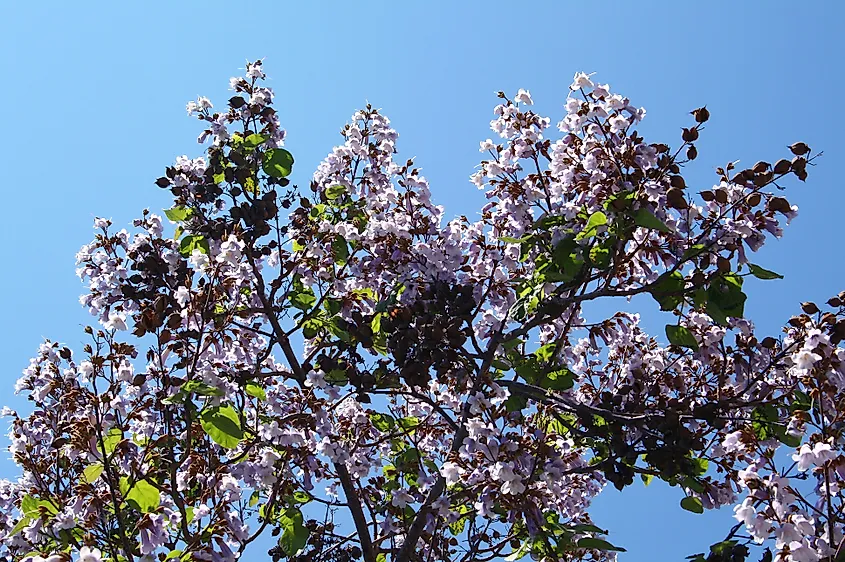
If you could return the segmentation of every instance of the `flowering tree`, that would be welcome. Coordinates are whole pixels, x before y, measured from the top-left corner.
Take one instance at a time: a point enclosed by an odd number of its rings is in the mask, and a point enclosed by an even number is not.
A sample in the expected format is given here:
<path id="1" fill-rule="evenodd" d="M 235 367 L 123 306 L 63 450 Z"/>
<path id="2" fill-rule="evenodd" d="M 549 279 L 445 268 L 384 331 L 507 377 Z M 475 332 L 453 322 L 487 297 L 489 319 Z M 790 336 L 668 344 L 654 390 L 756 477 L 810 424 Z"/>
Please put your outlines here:
<path id="1" fill-rule="evenodd" d="M 16 385 L 34 404 L 27 417 L 11 411 L 11 452 L 22 473 L 17 482 L 0 482 L 0 557 L 15 561 L 234 561 L 262 534 L 275 536 L 272 560 L 385 562 L 444 561 L 613 559 L 620 550 L 588 516 L 590 502 L 608 483 L 619 489 L 657 477 L 677 488 L 680 507 L 696 513 L 733 503 L 738 525 L 695 561 L 740 561 L 761 543 L 763 560 L 837 560 L 843 534 L 845 382 L 845 293 L 830 299 L 824 309 L 807 302 L 779 334 L 762 338 L 744 316 L 744 277 L 780 278 L 748 259 L 798 211 L 775 189 L 792 176 L 805 180 L 812 153 L 804 143 L 792 144 L 790 158 L 745 169 L 718 168 L 716 186 L 693 194 L 680 172 L 697 154 L 695 143 L 709 113 L 696 109 L 678 147 L 646 142 L 635 130 L 646 111 L 577 73 L 555 135 L 547 118 L 534 114 L 528 91 L 501 98 L 491 125 L 499 140 L 480 143 L 485 159 L 471 180 L 489 199 L 475 222 L 463 217 L 445 222 L 413 160 L 400 160 L 388 119 L 371 106 L 355 114 L 305 190 L 288 182 L 294 163 L 258 61 L 230 83 L 235 95 L 219 113 L 205 97 L 187 106 L 205 127 L 198 141 L 208 145 L 204 158 L 180 157 L 156 183 L 173 194 L 174 205 L 164 212 L 176 232 L 147 210 L 129 233 L 97 218 L 95 239 L 76 255 L 88 291 L 80 298 L 100 325 L 86 328 L 90 341 L 78 354 L 58 343 L 45 341 Z M 590 302 L 627 299 L 639 293 L 653 296 L 653 308 L 672 313 L 664 334 L 648 335 L 635 314 L 589 315 Z"/>

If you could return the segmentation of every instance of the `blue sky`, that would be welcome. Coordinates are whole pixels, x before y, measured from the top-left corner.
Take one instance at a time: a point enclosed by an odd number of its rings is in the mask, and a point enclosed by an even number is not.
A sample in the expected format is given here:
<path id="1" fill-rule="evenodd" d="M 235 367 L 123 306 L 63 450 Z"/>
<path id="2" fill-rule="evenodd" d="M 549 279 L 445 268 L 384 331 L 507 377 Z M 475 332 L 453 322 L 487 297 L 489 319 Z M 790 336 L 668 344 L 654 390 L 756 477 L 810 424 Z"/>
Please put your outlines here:
<path id="1" fill-rule="evenodd" d="M 369 102 L 385 111 L 400 133 L 399 148 L 404 157 L 416 156 L 447 215 L 474 214 L 483 199 L 467 179 L 480 159 L 477 142 L 491 136 L 488 125 L 497 90 L 530 89 L 538 109 L 557 122 L 573 73 L 584 69 L 649 110 L 642 131 L 653 142 L 676 143 L 689 111 L 706 103 L 712 114 L 686 182 L 698 190 L 712 186 L 714 167 L 738 159 L 748 164 L 785 155 L 785 146 L 798 139 L 825 153 L 805 185 L 791 184 L 787 197 L 801 209 L 784 239 L 765 248 L 754 261 L 787 276 L 781 282 L 749 282 L 748 314 L 762 330 L 775 331 L 803 300 L 823 301 L 845 288 L 842 246 L 838 243 L 843 201 L 841 180 L 836 171 L 845 150 L 838 128 L 844 123 L 837 96 L 845 89 L 841 59 L 845 46 L 841 26 L 845 10 L 839 2 L 530 2 L 310 2 L 7 2 L 0 7 L 0 64 L 6 85 L 0 91 L 4 133 L 0 138 L 4 215 L 0 223 L 5 258 L 0 287 L 5 324 L 0 341 L 0 393 L 3 402 L 26 407 L 11 394 L 14 381 L 44 336 L 77 345 L 88 317 L 76 301 L 82 289 L 74 273 L 74 253 L 90 239 L 92 219 L 99 214 L 126 226 L 145 206 L 158 212 L 169 203 L 152 182 L 178 154 L 199 155 L 198 123 L 185 116 L 184 103 L 202 93 L 221 106 L 228 97 L 228 78 L 243 71 L 245 60 L 263 57 L 297 163 L 293 178 L 302 184 L 340 136 L 336 134 L 355 109 Z M 629 548 L 622 561 L 679 560 L 721 538 L 733 522 L 728 510 L 697 516 L 679 509 L 680 492 L 655 484 L 618 493 L 611 489 L 595 503 L 594 518 L 610 530 L 612 542 Z M 0 476 L 14 476 L 12 463 L 0 457 Z M 659 326 L 653 306 L 645 306 L 644 315 Z"/>

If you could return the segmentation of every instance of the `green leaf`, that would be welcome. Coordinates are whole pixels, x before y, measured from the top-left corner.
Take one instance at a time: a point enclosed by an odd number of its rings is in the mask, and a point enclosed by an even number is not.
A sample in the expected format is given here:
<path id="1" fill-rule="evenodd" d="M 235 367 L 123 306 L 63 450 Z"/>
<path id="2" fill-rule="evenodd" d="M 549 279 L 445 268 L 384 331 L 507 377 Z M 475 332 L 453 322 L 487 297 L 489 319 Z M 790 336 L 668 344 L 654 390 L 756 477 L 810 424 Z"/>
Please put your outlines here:
<path id="1" fill-rule="evenodd" d="M 325 192 L 327 199 L 332 200 L 342 197 L 346 192 L 346 187 L 342 185 L 334 185 L 327 188 Z"/>
<path id="2" fill-rule="evenodd" d="M 680 504 L 682 508 L 693 513 L 702 514 L 704 511 L 703 505 L 700 499 L 696 497 L 692 496 L 687 496 L 681 500 Z"/>
<path id="3" fill-rule="evenodd" d="M 181 390 L 185 392 L 191 392 L 198 395 L 205 396 L 223 396 L 225 391 L 197 380 L 191 380 L 186 382 L 181 386 Z"/>
<path id="4" fill-rule="evenodd" d="M 691 461 L 695 472 L 693 473 L 697 476 L 703 476 L 708 470 L 709 466 L 709 462 L 707 459 L 699 458 L 692 458 Z"/>
<path id="5" fill-rule="evenodd" d="M 245 385 L 245 391 L 248 395 L 258 399 L 264 401 L 266 400 L 267 396 L 265 389 L 256 383 L 250 382 Z"/>
<path id="6" fill-rule="evenodd" d="M 332 253 L 335 263 L 342 267 L 346 264 L 350 254 L 348 244 L 345 238 L 339 235 L 334 238 L 331 245 Z"/>
<path id="7" fill-rule="evenodd" d="M 500 237 L 499 241 L 510 244 L 520 244 L 524 242 L 528 242 L 534 238 L 534 234 L 528 234 L 518 238 L 506 236 Z"/>
<path id="8" fill-rule="evenodd" d="M 182 206 L 176 206 L 172 208 L 164 211 L 166 216 L 170 221 L 178 223 L 186 220 L 191 217 L 193 213 L 193 209 Z"/>
<path id="9" fill-rule="evenodd" d="M 323 325 L 322 321 L 316 318 L 312 318 L 303 323 L 302 327 L 303 335 L 307 339 L 312 339 L 318 336 Z"/>
<path id="10" fill-rule="evenodd" d="M 535 351 L 534 354 L 538 361 L 545 363 L 548 363 L 553 357 L 558 344 L 554 343 L 550 343 L 544 345 Z"/>
<path id="11" fill-rule="evenodd" d="M 160 502 L 160 498 L 159 491 L 146 480 L 142 480 L 135 483 L 126 495 L 125 499 L 131 505 L 143 513 L 149 513 L 159 506 Z"/>
<path id="12" fill-rule="evenodd" d="M 606 225 L 608 222 L 607 217 L 602 211 L 596 211 L 589 217 L 583 230 L 576 235 L 575 239 L 579 240 L 592 237 L 596 235 L 600 227 Z"/>
<path id="13" fill-rule="evenodd" d="M 15 525 L 9 532 L 8 537 L 13 537 L 21 531 L 32 523 L 34 517 L 27 516 L 23 516 Z"/>
<path id="14" fill-rule="evenodd" d="M 262 169 L 270 176 L 276 178 L 282 178 L 287 177 L 291 173 L 294 162 L 294 158 L 290 152 L 282 148 L 277 148 L 268 150 L 264 154 L 263 165 Z"/>
<path id="15" fill-rule="evenodd" d="M 90 465 L 84 469 L 83 474 L 83 478 L 86 483 L 92 483 L 96 481 L 104 471 L 104 467 L 102 463 L 96 462 Z"/>
<path id="16" fill-rule="evenodd" d="M 599 269 L 604 269 L 608 267 L 610 263 L 610 249 L 600 246 L 595 246 L 589 250 L 589 258 L 593 265 Z"/>
<path id="17" fill-rule="evenodd" d="M 177 550 L 173 550 L 166 556 L 165 560 L 168 560 L 174 558 L 180 557 L 182 555 L 183 551 L 179 549 L 175 549 Z"/>
<path id="18" fill-rule="evenodd" d="M 712 281 L 707 290 L 707 297 L 706 312 L 717 322 L 723 325 L 727 324 L 727 317 L 742 317 L 744 313 L 744 304 L 747 297 L 742 291 L 743 278 L 735 274 L 728 273 Z"/>
<path id="19" fill-rule="evenodd" d="M 674 310 L 683 300 L 683 293 L 685 285 L 685 281 L 683 276 L 678 270 L 671 273 L 665 273 L 658 278 L 650 293 L 653 297 L 660 305 L 660 309 L 664 311 Z"/>
<path id="20" fill-rule="evenodd" d="M 301 310 L 308 310 L 316 303 L 317 299 L 312 289 L 310 288 L 303 288 L 302 290 L 292 293 L 290 297 L 291 304 L 295 307 Z"/>
<path id="21" fill-rule="evenodd" d="M 514 394 L 511 394 L 505 402 L 505 408 L 507 412 L 511 412 L 520 411 L 526 407 L 528 402 L 525 397 Z"/>
<path id="22" fill-rule="evenodd" d="M 184 256 L 190 256 L 193 252 L 196 249 L 200 250 L 203 254 L 209 254 L 209 244 L 205 237 L 198 235 L 188 235 L 183 238 L 180 244 L 180 253 Z"/>
<path id="23" fill-rule="evenodd" d="M 411 431 L 418 427 L 420 423 L 420 419 L 415 416 L 407 416 L 409 417 L 398 418 L 397 422 L 401 429 L 406 432 Z"/>
<path id="24" fill-rule="evenodd" d="M 307 543 L 310 532 L 304 525 L 302 512 L 298 509 L 294 508 L 288 508 L 279 516 L 279 522 L 283 532 L 278 544 L 289 558 L 295 556 Z"/>
<path id="25" fill-rule="evenodd" d="M 576 524 L 571 527 L 574 532 L 582 533 L 586 532 L 604 534 L 608 534 L 608 531 L 594 525 L 590 524 Z"/>
<path id="26" fill-rule="evenodd" d="M 577 545 L 578 548 L 582 548 L 595 549 L 605 551 L 625 552 L 626 550 L 623 548 L 615 546 L 607 541 L 593 537 L 586 537 L 578 540 Z"/>
<path id="27" fill-rule="evenodd" d="M 22 497 L 20 511 L 26 516 L 32 517 L 40 515 L 38 508 L 39 504 L 39 500 L 33 496 L 29 495 Z"/>
<path id="28" fill-rule="evenodd" d="M 638 226 L 666 233 L 671 232 L 671 229 L 659 219 L 649 210 L 645 208 L 640 208 L 635 212 L 634 219 L 635 224 Z"/>
<path id="29" fill-rule="evenodd" d="M 641 473 L 640 475 L 641 479 L 645 486 L 649 486 L 652 481 L 654 477 L 652 474 L 647 474 Z"/>
<path id="30" fill-rule="evenodd" d="M 556 370 L 546 373 L 539 385 L 543 388 L 562 391 L 571 389 L 574 385 L 574 374 L 566 368 Z"/>
<path id="31" fill-rule="evenodd" d="M 259 134 L 251 134 L 244 139 L 243 144 L 244 147 L 251 150 L 255 148 L 264 143 L 268 138 L 264 136 Z"/>
<path id="32" fill-rule="evenodd" d="M 123 432 L 118 428 L 111 428 L 108 432 L 103 439 L 103 446 L 105 450 L 106 454 L 110 454 L 114 451 L 117 446 L 123 439 Z"/>
<path id="33" fill-rule="evenodd" d="M 202 412 L 200 421 L 203 429 L 214 442 L 225 448 L 234 448 L 239 444 L 243 437 L 243 433 L 237 413 L 231 405 L 210 407 Z"/>
<path id="34" fill-rule="evenodd" d="M 699 346 L 692 332 L 688 329 L 686 327 L 674 325 L 667 325 L 665 329 L 667 337 L 670 343 L 671 344 L 699 351 Z"/>
<path id="35" fill-rule="evenodd" d="M 748 266 L 751 274 L 760 279 L 767 280 L 779 279 L 783 279 L 784 276 L 772 271 L 763 268 L 754 264 L 749 263 Z"/>
<path id="36" fill-rule="evenodd" d="M 307 493 L 303 491 L 294 492 L 292 497 L 295 502 L 299 504 L 306 504 L 312 502 L 312 497 Z"/>
<path id="37" fill-rule="evenodd" d="M 370 419 L 376 429 L 382 432 L 387 432 L 393 429 L 396 425 L 396 421 L 390 414 L 376 413 L 370 413 Z"/>

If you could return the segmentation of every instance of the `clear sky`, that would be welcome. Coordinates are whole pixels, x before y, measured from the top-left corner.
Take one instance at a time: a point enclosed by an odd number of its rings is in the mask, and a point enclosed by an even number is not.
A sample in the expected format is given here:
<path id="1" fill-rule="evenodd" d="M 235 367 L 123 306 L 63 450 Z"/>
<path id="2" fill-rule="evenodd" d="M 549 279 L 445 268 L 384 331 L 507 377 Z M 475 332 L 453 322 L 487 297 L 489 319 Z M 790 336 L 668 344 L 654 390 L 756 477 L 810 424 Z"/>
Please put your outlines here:
<path id="1" fill-rule="evenodd" d="M 358 2 L 18 1 L 0 1 L 0 104 L 4 134 L 0 135 L 0 187 L 4 209 L 0 229 L 5 258 L 0 283 L 4 322 L 0 339 L 0 394 L 2 401 L 25 409 L 25 402 L 12 396 L 13 383 L 44 336 L 74 345 L 83 340 L 80 326 L 90 321 L 76 301 L 82 289 L 74 273 L 74 252 L 90 239 L 92 218 L 105 215 L 124 227 L 146 207 L 159 212 L 169 201 L 152 182 L 177 155 L 202 153 L 195 141 L 200 125 L 185 115 L 184 104 L 201 93 L 222 106 L 228 98 L 228 77 L 242 73 L 245 59 L 264 58 L 296 163 L 293 180 L 305 185 L 316 165 L 339 139 L 338 131 L 355 110 L 368 101 L 384 110 L 400 133 L 400 154 L 416 157 L 447 215 L 474 215 L 483 198 L 467 180 L 479 160 L 478 142 L 492 135 L 488 125 L 497 90 L 530 89 L 539 111 L 558 121 L 573 73 L 584 70 L 649 110 L 642 130 L 649 141 L 676 144 L 693 108 L 706 104 L 712 112 L 686 183 L 699 190 L 712 185 L 714 167 L 740 158 L 745 164 L 784 157 L 786 144 L 800 140 L 825 153 L 804 185 L 790 184 L 787 197 L 801 209 L 783 240 L 766 247 L 753 261 L 787 276 L 783 281 L 749 281 L 747 314 L 764 330 L 776 331 L 804 299 L 822 302 L 845 287 L 842 236 L 843 185 L 837 168 L 845 159 L 842 106 L 845 8 L 841 2 L 502 2 L 494 1 Z M 618 493 L 611 488 L 595 503 L 594 519 L 611 530 L 610 540 L 629 549 L 622 561 L 680 560 L 722 538 L 733 522 L 729 510 L 697 516 L 679 509 L 680 491 L 655 484 Z M 13 477 L 14 466 L 0 454 L 0 477 Z M 643 301 L 646 320 L 661 326 L 653 305 Z"/>

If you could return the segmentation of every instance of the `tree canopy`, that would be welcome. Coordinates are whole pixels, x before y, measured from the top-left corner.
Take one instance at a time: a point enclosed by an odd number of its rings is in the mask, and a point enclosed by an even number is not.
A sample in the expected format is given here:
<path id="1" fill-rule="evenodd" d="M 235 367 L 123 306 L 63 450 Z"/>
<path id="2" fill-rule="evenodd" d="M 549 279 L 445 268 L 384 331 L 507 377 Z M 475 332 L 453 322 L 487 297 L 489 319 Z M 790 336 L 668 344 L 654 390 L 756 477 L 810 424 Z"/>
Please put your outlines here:
<path id="1" fill-rule="evenodd" d="M 782 193 L 789 182 L 804 181 L 815 156 L 804 143 L 794 143 L 773 163 L 718 167 L 712 188 L 689 189 L 683 174 L 710 113 L 696 108 L 675 145 L 647 142 L 636 130 L 646 111 L 585 73 L 576 73 L 559 123 L 535 113 L 530 92 L 500 93 L 491 126 L 496 138 L 479 143 L 484 159 L 470 180 L 488 198 L 477 218 L 446 219 L 414 161 L 399 158 L 396 132 L 380 110 L 367 105 L 342 130 L 342 139 L 303 187 L 292 182 L 295 164 L 259 60 L 229 82 L 234 95 L 220 111 L 204 96 L 186 107 L 201 122 L 204 157 L 179 157 L 155 183 L 174 197 L 163 217 L 145 210 L 129 231 L 97 218 L 94 239 L 77 253 L 78 275 L 87 284 L 81 302 L 96 319 L 80 351 L 46 340 L 15 387 L 33 403 L 27 414 L 11 412 L 10 448 L 21 478 L 0 483 L 0 557 L 17 562 L 231 561 L 265 556 L 248 547 L 263 535 L 273 536 L 272 560 L 390 562 L 520 560 L 613 560 L 623 548 L 589 518 L 590 501 L 608 485 L 621 490 L 638 480 L 663 480 L 678 489 L 678 508 L 694 513 L 732 505 L 738 523 L 693 560 L 714 562 L 753 559 L 807 562 L 842 559 L 845 402 L 845 292 L 824 303 L 786 304 L 783 332 L 762 335 L 744 315 L 746 277 L 775 280 L 782 276 L 753 262 L 753 254 L 798 213 Z M 648 312 L 665 311 L 665 332 L 649 335 L 633 312 L 598 313 L 637 295 L 650 295 Z"/>

